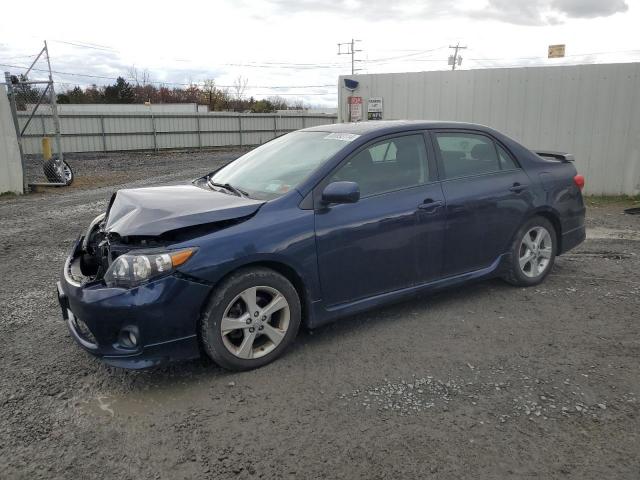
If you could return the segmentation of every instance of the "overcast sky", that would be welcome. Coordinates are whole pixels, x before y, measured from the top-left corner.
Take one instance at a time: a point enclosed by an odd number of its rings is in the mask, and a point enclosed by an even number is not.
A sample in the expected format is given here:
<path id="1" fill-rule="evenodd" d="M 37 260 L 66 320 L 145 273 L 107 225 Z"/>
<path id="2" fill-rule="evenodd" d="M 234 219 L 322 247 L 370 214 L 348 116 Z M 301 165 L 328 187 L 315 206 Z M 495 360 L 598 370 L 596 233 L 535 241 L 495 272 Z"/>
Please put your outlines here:
<path id="1" fill-rule="evenodd" d="M 119 75 L 128 77 L 132 66 L 149 72 L 152 81 L 179 84 L 214 79 L 219 86 L 232 85 L 239 74 L 248 79 L 248 94 L 257 98 L 280 93 L 315 105 L 336 106 L 337 75 L 350 73 L 349 55 L 337 56 L 337 43 L 360 39 L 357 65 L 365 73 L 435 70 L 447 69 L 448 45 L 458 43 L 469 47 L 462 54 L 462 69 L 528 65 L 546 65 L 640 61 L 640 0 L 471 0 L 456 2 L 444 0 L 247 0 L 123 2 L 49 1 L 32 0 L 27 3 L 14 1 L 3 4 L 0 19 L 0 62 L 2 70 L 17 73 L 39 49 L 43 39 L 48 39 L 53 69 L 60 87 L 109 83 Z M 546 59 L 548 44 L 566 43 L 566 59 Z"/>

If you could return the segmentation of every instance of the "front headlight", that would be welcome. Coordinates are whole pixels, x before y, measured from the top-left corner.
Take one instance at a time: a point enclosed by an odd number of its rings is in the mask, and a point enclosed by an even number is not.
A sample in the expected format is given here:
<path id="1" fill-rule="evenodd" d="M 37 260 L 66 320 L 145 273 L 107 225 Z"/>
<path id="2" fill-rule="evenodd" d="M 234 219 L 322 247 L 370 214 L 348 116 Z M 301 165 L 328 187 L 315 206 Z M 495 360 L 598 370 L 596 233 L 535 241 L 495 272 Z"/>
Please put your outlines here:
<path id="1" fill-rule="evenodd" d="M 195 248 L 181 250 L 153 253 L 139 253 L 133 252 L 120 255 L 110 266 L 104 276 L 104 281 L 108 287 L 114 287 L 133 288 L 155 277 L 168 274 L 178 267 L 186 262 L 195 252 Z"/>

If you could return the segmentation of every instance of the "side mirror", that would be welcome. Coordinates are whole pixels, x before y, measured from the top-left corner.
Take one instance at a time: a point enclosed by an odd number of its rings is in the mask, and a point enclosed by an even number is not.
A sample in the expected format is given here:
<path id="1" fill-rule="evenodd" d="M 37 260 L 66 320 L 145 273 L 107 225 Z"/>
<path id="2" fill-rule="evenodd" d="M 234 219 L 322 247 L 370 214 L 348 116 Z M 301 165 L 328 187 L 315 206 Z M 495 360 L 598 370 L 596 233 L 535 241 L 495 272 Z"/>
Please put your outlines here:
<path id="1" fill-rule="evenodd" d="M 347 181 L 337 181 L 326 186 L 322 194 L 322 202 L 325 204 L 335 204 L 356 203 L 360 197 L 360 191 L 358 183 Z"/>

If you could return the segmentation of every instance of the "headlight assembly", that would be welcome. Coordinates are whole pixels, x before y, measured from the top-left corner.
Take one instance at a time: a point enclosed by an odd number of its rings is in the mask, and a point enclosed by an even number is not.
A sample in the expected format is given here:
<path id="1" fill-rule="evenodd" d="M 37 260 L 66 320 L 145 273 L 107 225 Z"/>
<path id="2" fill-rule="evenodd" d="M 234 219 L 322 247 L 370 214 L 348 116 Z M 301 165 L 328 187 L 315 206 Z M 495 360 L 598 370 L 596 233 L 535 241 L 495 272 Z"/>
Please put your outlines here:
<path id="1" fill-rule="evenodd" d="M 190 248 L 181 250 L 152 253 L 142 253 L 132 252 L 123 254 L 116 258 L 110 266 L 104 276 L 104 281 L 108 287 L 112 287 L 133 288 L 156 277 L 171 273 L 174 269 L 183 264 L 195 253 L 196 248 Z"/>

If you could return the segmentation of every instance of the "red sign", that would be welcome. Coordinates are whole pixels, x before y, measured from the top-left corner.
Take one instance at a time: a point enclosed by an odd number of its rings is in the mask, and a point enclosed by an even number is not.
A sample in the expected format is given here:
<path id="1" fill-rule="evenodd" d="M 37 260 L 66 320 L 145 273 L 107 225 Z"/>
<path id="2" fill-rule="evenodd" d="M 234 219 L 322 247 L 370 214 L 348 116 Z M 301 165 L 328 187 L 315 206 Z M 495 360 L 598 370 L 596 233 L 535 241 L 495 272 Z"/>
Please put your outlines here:
<path id="1" fill-rule="evenodd" d="M 348 96 L 349 112 L 349 120 L 352 122 L 357 122 L 362 120 L 362 105 L 363 101 L 362 97 L 356 96 Z"/>

